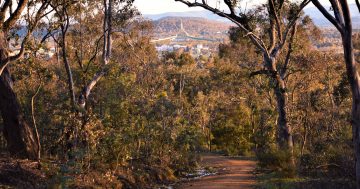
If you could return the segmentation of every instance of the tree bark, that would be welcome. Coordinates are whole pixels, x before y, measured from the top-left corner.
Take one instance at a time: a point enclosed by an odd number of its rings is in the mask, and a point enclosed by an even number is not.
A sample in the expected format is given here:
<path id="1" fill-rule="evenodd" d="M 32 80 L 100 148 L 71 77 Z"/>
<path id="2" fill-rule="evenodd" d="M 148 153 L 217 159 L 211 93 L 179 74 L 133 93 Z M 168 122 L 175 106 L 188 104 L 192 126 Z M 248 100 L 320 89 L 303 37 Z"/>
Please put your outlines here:
<path id="1" fill-rule="evenodd" d="M 277 140 L 280 148 L 283 149 L 289 150 L 291 153 L 293 149 L 293 143 L 291 131 L 290 127 L 288 123 L 287 112 L 287 92 L 284 91 L 284 89 L 278 87 L 274 89 L 277 103 L 278 114 L 278 122 L 277 120 L 278 128 L 278 135 Z"/>
<path id="2" fill-rule="evenodd" d="M 277 85 L 274 89 L 274 91 L 277 103 L 278 114 L 278 118 L 277 122 L 278 130 L 277 141 L 279 146 L 281 150 L 284 150 L 288 152 L 290 156 L 290 162 L 291 166 L 295 167 L 295 160 L 293 152 L 293 137 L 291 132 L 291 128 L 288 122 L 287 111 L 287 101 L 288 95 L 286 91 L 285 82 L 280 78 L 279 78 L 275 81 L 277 81 Z"/>
<path id="3" fill-rule="evenodd" d="M 277 124 L 278 129 L 277 136 L 277 142 L 280 149 L 290 152 L 291 165 L 295 167 L 295 159 L 293 153 L 293 139 L 291 131 L 291 127 L 288 122 L 288 111 L 287 107 L 288 95 L 286 87 L 286 84 L 284 80 L 284 74 L 280 74 L 276 67 L 276 63 L 277 59 L 276 55 L 272 57 L 265 57 L 266 66 L 268 70 L 272 70 L 270 72 L 271 76 L 270 85 L 275 85 L 273 88 L 275 95 L 278 115 Z"/>
<path id="4" fill-rule="evenodd" d="M 7 68 L 6 68 L 3 73 L 0 77 L 0 108 L 2 117 L 4 121 L 4 131 L 3 129 L 4 136 L 7 142 L 7 147 L 11 155 L 20 158 L 27 158 L 36 160 L 39 147 L 34 135 L 33 131 L 30 126 L 26 122 L 18 101 L 16 95 L 13 90 L 11 76 Z"/>
<path id="5" fill-rule="evenodd" d="M 75 98 L 76 100 L 74 89 L 74 84 L 72 72 L 71 67 L 68 60 L 67 55 L 65 40 L 66 40 L 66 32 L 63 32 L 62 35 L 63 35 L 62 38 L 62 54 L 63 60 L 65 67 L 66 72 L 68 77 L 68 83 L 69 95 L 71 99 L 71 104 L 74 108 L 75 106 Z"/>

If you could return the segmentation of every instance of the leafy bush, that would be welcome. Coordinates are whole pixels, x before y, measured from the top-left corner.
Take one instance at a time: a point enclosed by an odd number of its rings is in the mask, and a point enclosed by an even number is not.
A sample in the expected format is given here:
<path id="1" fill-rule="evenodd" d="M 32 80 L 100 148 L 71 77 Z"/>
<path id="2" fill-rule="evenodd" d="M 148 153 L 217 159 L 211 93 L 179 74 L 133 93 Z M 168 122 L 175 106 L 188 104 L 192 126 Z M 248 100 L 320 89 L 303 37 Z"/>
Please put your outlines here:
<path id="1" fill-rule="evenodd" d="M 266 153 L 259 153 L 257 154 L 258 164 L 261 168 L 265 169 L 269 169 L 270 171 L 274 171 L 278 173 L 280 177 L 293 177 L 296 175 L 296 171 L 294 167 L 290 165 L 291 161 L 291 156 L 290 152 L 286 151 L 276 150 L 272 150 Z"/>

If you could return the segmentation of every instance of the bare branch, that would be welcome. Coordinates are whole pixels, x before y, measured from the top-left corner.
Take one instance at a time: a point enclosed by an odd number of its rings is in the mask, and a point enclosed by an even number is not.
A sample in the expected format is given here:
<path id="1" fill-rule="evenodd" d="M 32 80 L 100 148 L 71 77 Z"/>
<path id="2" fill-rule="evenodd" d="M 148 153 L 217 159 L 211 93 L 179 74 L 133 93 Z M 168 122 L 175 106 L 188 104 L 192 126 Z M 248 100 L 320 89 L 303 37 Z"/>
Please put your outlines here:
<path id="1" fill-rule="evenodd" d="M 13 0 L 6 0 L 0 10 L 0 24 L 2 25 L 5 20 L 6 12 L 10 5 L 11 5 L 11 1 Z"/>
<path id="2" fill-rule="evenodd" d="M 234 15 L 235 15 L 235 13 L 234 6 L 236 5 L 233 5 L 231 0 L 224 0 L 225 4 L 227 5 L 229 9 L 231 14 Z"/>
<path id="3" fill-rule="evenodd" d="M 84 73 L 88 73 L 87 72 L 92 62 L 94 62 L 95 59 L 100 49 L 100 41 L 101 41 L 103 37 L 104 37 L 106 36 L 102 35 L 100 37 L 96 42 L 96 48 L 93 54 L 93 55 L 89 60 L 85 70 L 84 69 Z"/>
<path id="4" fill-rule="evenodd" d="M 296 23 L 300 16 L 302 11 L 310 2 L 310 0 L 305 0 L 299 5 L 299 9 L 295 15 L 289 22 L 285 30 L 285 35 L 284 33 L 282 41 L 283 45 L 282 43 L 283 46 L 285 42 L 288 37 L 289 33 L 292 29 L 293 27 Z"/>
<path id="5" fill-rule="evenodd" d="M 289 33 L 293 30 L 292 29 L 296 23 L 300 16 L 302 11 L 310 2 L 310 0 L 303 0 L 301 4 L 300 3 L 299 8 L 295 15 L 289 22 L 283 32 L 285 33 L 282 35 L 282 39 L 279 39 L 280 41 L 278 45 L 274 48 L 272 50 L 270 53 L 271 53 L 271 56 L 276 57 L 278 53 L 279 53 L 286 43 L 288 38 Z"/>
<path id="6" fill-rule="evenodd" d="M 342 7 L 340 7 L 338 0 L 330 0 L 330 2 L 334 12 L 335 18 L 338 22 L 339 24 L 343 26 L 345 25 L 344 20 Z"/>
<path id="7" fill-rule="evenodd" d="M 288 51 L 286 57 L 285 62 L 280 74 L 283 79 L 284 79 L 286 73 L 290 62 L 291 54 L 293 51 L 293 44 L 295 36 L 297 29 L 297 25 L 294 25 L 292 31 L 290 38 L 290 40 L 288 44 Z"/>
<path id="8" fill-rule="evenodd" d="M 17 7 L 13 14 L 10 15 L 8 19 L 4 22 L 2 27 L 3 31 L 8 31 L 16 22 L 20 17 L 22 13 L 28 2 L 28 0 L 19 0 Z"/>
<path id="9" fill-rule="evenodd" d="M 318 0 L 311 0 L 312 2 L 325 17 L 335 26 L 340 33 L 343 33 L 343 26 L 328 12 L 321 4 Z"/>
<path id="10" fill-rule="evenodd" d="M 108 65 L 105 65 L 100 71 L 96 73 L 90 82 L 84 87 L 79 96 L 78 101 L 78 105 L 82 108 L 84 109 L 86 104 L 86 100 L 87 100 L 92 90 L 98 82 L 108 71 L 110 69 Z"/>
<path id="11" fill-rule="evenodd" d="M 344 29 L 348 31 L 348 32 L 352 32 L 352 22 L 351 18 L 350 11 L 348 4 L 346 1 L 341 0 L 340 2 L 342 9 L 343 12 L 345 25 Z"/>
<path id="12" fill-rule="evenodd" d="M 280 39 L 282 39 L 282 34 L 280 21 L 278 15 L 278 13 L 275 7 L 273 0 L 269 0 L 269 13 L 271 17 L 270 19 L 275 20 L 276 26 L 278 37 Z M 272 27 L 274 27 L 273 25 Z"/>

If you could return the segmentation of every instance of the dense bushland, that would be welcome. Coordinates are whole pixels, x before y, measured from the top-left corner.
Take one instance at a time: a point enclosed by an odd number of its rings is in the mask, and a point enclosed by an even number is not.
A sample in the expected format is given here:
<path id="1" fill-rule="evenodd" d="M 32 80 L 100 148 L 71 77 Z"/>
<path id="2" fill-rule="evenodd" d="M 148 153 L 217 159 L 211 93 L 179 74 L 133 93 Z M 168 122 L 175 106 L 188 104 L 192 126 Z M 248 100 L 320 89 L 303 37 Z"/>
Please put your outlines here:
<path id="1" fill-rule="evenodd" d="M 9 91 L 0 96 L 1 111 L 11 109 L 17 121 L 14 128 L 25 129 L 9 134 L 9 120 L 3 112 L 1 143 L 1 165 L 7 162 L 17 170 L 14 161 L 15 157 L 35 159 L 39 162 L 39 167 L 25 166 L 34 169 L 21 176 L 28 181 L 3 183 L 12 186 L 24 187 L 32 176 L 38 176 L 41 187 L 69 187 L 150 188 L 157 184 L 173 182 L 197 169 L 201 152 L 217 152 L 226 155 L 255 156 L 261 172 L 280 179 L 310 178 L 295 183 L 285 183 L 285 187 L 318 187 L 325 183 L 336 187 L 346 182 L 346 187 L 354 187 L 355 169 L 354 147 L 350 117 L 352 101 L 352 96 L 342 54 L 334 52 L 320 52 L 315 47 L 321 39 L 321 31 L 293 4 L 287 4 L 283 10 L 289 16 L 283 19 L 292 20 L 294 11 L 300 11 L 296 22 L 288 31 L 293 34 L 283 42 L 282 52 L 273 57 L 266 57 L 251 38 L 243 37 L 251 34 L 235 27 L 229 30 L 230 43 L 219 44 L 219 52 L 208 57 L 192 57 L 185 49 L 158 55 L 151 40 L 153 29 L 151 22 L 142 19 L 131 0 L 89 1 L 72 2 L 46 1 L 26 5 L 33 8 L 42 4 L 56 13 L 45 22 L 36 19 L 41 16 L 23 15 L 29 26 L 36 26 L 36 31 L 43 30 L 45 34 L 20 36 L 20 23 L 9 26 L 6 36 L 7 42 L 14 46 L 24 40 L 24 56 L 8 64 L 0 82 Z M 274 18 L 264 13 L 266 5 L 248 12 L 251 16 L 239 15 L 249 20 L 247 28 L 257 27 L 257 35 L 264 39 L 263 43 L 273 44 L 268 36 Z M 17 153 L 7 148 L 12 141 L 10 136 L 20 139 L 25 143 L 16 147 L 22 150 Z M 14 177 L 25 172 L 4 172 L 0 171 L 0 178 Z M 354 49 L 359 50 L 358 35 L 354 34 Z M 50 58 L 40 52 L 54 51 L 54 55 Z M 39 145 L 34 143 L 36 134 L 32 130 L 39 132 Z M 283 182 L 277 180 L 273 183 L 267 183 L 269 187 Z M 6 102 L 12 102 L 16 108 L 5 106 Z M 5 55 L 0 57 L 2 63 L 8 61 Z M 284 135 L 291 144 L 284 145 Z M 282 97 L 286 97 L 285 103 L 281 103 Z M 357 50 L 356 59 L 360 60 Z M 279 119 L 281 113 L 284 119 Z M 4 50 L 11 50 L 0 46 Z"/>

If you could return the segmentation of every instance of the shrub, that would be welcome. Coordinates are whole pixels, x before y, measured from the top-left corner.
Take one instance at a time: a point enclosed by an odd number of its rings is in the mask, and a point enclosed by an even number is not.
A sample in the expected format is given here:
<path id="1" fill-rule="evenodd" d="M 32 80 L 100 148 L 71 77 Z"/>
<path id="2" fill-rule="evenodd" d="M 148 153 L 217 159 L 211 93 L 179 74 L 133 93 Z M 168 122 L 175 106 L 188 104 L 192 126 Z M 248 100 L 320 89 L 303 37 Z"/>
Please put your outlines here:
<path id="1" fill-rule="evenodd" d="M 296 175 L 296 171 L 294 167 L 290 165 L 291 160 L 291 156 L 290 152 L 286 151 L 276 150 L 271 150 L 271 151 L 263 153 L 259 153 L 257 154 L 258 164 L 260 168 L 265 169 L 269 169 L 270 171 L 274 171 L 278 173 L 280 177 L 293 177 Z"/>

